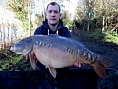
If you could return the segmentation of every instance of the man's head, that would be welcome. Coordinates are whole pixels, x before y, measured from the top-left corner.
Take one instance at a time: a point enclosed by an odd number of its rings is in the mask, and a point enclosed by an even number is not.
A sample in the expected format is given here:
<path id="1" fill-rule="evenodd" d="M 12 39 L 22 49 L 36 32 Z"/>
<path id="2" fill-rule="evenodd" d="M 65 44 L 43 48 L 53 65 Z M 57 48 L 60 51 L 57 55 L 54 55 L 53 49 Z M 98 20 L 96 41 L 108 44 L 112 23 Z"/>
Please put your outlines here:
<path id="1" fill-rule="evenodd" d="M 56 2 L 52 2 L 48 4 L 46 10 L 46 19 L 48 20 L 48 24 L 54 26 L 58 24 L 59 22 L 60 16 L 61 18 L 60 8 L 59 4 L 56 3 Z"/>

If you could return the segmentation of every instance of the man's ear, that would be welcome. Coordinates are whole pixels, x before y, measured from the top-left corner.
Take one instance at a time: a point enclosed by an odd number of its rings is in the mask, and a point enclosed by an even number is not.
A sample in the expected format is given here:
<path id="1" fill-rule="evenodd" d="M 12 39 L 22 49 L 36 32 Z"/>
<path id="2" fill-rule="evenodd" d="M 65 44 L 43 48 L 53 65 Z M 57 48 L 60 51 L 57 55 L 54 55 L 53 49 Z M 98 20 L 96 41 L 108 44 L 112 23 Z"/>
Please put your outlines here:
<path id="1" fill-rule="evenodd" d="M 48 13 L 44 12 L 45 16 L 45 18 L 47 18 L 47 14 Z"/>
<path id="2" fill-rule="evenodd" d="M 45 11 L 44 13 L 45 17 L 47 15 Z"/>

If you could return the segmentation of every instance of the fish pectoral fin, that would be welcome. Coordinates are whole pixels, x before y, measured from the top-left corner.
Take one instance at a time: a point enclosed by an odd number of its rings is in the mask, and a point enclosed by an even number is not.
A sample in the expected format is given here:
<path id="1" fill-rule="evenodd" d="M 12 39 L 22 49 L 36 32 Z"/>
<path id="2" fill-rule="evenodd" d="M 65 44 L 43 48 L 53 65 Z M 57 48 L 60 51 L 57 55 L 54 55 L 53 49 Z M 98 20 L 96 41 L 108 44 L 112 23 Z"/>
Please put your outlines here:
<path id="1" fill-rule="evenodd" d="M 56 78 L 57 72 L 56 73 L 56 68 L 48 67 L 49 69 L 49 71 L 54 78 Z"/>
<path id="2" fill-rule="evenodd" d="M 36 68 L 36 60 L 34 60 L 33 55 L 34 54 L 29 53 L 29 55 L 30 63 L 34 71 Z"/>
<path id="3" fill-rule="evenodd" d="M 95 71 L 98 75 L 100 77 L 104 79 L 106 74 L 106 72 L 105 68 L 102 64 L 98 64 L 94 66 L 93 67 Z"/>

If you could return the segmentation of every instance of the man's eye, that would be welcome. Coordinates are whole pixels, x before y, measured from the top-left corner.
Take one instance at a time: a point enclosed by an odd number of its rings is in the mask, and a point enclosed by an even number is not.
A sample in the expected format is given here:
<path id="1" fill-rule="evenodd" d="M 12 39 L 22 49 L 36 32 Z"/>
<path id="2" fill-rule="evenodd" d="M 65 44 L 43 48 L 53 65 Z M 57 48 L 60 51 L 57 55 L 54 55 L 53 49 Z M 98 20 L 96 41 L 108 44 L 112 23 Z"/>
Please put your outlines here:
<path id="1" fill-rule="evenodd" d="M 58 11 L 54 11 L 54 13 L 58 13 Z"/>
<path id="2" fill-rule="evenodd" d="M 52 11 L 49 11 L 49 13 L 52 13 Z"/>

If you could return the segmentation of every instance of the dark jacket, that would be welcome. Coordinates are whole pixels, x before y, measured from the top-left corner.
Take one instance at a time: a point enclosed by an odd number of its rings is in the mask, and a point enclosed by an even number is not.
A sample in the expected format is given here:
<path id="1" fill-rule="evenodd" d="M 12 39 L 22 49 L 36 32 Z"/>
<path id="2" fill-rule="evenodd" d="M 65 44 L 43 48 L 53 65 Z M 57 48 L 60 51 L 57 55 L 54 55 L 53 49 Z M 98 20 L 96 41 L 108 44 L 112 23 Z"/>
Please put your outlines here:
<path id="1" fill-rule="evenodd" d="M 60 18 L 59 23 L 59 24 L 56 30 L 57 31 L 51 31 L 49 26 L 48 25 L 47 20 L 43 21 L 43 24 L 37 28 L 36 29 L 34 33 L 34 35 L 39 35 L 40 34 L 44 35 L 55 34 L 66 37 L 71 37 L 71 34 L 68 28 L 64 26 L 62 21 Z"/>

